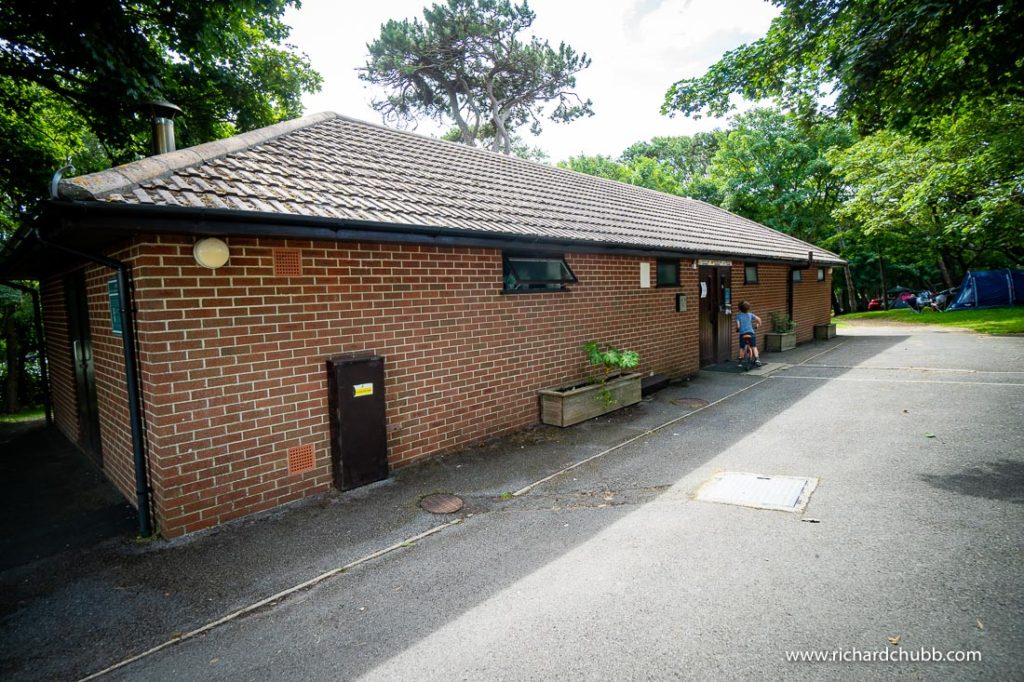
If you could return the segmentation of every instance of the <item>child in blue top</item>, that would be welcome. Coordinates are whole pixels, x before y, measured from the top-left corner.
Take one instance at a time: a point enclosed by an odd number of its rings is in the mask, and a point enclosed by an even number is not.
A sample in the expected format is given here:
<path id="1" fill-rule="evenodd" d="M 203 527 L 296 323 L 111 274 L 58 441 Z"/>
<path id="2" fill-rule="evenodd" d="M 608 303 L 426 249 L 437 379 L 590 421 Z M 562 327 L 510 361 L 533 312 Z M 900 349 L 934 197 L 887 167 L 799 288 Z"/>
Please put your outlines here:
<path id="1" fill-rule="evenodd" d="M 739 305 L 740 312 L 735 316 L 735 320 L 739 336 L 740 354 L 740 359 L 742 360 L 744 349 L 749 345 L 753 355 L 756 366 L 760 367 L 762 364 L 759 359 L 759 352 L 756 343 L 756 328 L 761 325 L 762 320 L 755 314 L 751 313 L 749 304 L 745 301 L 741 301 Z"/>

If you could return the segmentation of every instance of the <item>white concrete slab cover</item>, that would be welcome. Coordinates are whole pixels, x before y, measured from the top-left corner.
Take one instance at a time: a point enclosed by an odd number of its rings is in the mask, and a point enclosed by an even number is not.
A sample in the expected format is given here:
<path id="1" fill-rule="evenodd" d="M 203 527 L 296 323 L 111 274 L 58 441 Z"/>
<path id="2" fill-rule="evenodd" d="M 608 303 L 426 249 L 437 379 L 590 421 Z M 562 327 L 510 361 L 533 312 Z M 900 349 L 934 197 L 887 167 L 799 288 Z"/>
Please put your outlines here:
<path id="1" fill-rule="evenodd" d="M 796 512 L 802 511 L 818 482 L 817 478 L 772 475 L 736 472 L 718 472 L 697 490 L 695 496 L 696 500 L 783 511 Z"/>

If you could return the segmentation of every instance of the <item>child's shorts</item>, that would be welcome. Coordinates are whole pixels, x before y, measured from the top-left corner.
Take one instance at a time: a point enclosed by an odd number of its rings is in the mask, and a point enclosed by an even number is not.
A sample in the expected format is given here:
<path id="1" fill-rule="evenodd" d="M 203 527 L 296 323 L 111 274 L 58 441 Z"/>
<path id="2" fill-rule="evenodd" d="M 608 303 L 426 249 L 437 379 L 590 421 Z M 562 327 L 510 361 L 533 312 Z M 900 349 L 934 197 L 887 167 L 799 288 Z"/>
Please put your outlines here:
<path id="1" fill-rule="evenodd" d="M 756 340 L 756 336 L 754 333 L 746 332 L 740 334 L 739 339 L 739 345 L 741 349 L 749 346 L 757 348 Z"/>

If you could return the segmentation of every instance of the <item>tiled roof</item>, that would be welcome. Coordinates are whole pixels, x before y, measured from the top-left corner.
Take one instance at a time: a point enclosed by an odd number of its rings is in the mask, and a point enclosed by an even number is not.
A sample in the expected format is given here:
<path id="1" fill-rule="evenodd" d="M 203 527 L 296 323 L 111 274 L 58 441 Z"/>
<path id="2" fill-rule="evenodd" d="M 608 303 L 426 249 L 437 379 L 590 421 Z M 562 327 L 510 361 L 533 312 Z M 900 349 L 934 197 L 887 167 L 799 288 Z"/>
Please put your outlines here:
<path id="1" fill-rule="evenodd" d="M 72 199 L 244 211 L 410 226 L 439 227 L 509 238 L 540 238 L 702 254 L 806 261 L 811 250 L 817 263 L 842 263 L 836 255 L 703 202 L 654 191 L 325 113 L 279 124 L 231 138 L 146 159 L 92 175 L 61 181 L 61 197 Z"/>

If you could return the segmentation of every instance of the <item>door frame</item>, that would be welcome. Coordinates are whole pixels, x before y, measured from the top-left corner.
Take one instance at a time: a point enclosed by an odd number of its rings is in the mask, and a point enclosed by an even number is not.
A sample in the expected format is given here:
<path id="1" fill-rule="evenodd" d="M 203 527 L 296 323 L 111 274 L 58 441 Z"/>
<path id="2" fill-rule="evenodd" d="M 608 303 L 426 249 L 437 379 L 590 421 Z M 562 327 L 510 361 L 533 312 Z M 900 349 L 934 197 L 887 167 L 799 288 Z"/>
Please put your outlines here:
<path id="1" fill-rule="evenodd" d="M 703 366 L 724 362 L 730 359 L 732 339 L 731 327 L 732 317 L 731 285 L 732 267 L 724 265 L 700 265 L 698 271 L 698 286 L 700 287 L 698 331 L 699 347 L 699 365 Z"/>
<path id="2" fill-rule="evenodd" d="M 94 357 L 92 348 L 86 279 L 84 271 L 77 271 L 67 276 L 64 281 L 66 310 L 68 323 L 68 339 L 78 412 L 78 446 L 102 468 L 103 460 L 98 401 L 96 389 Z"/>

